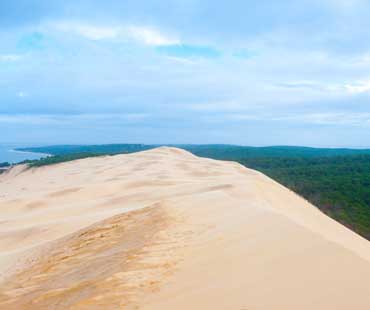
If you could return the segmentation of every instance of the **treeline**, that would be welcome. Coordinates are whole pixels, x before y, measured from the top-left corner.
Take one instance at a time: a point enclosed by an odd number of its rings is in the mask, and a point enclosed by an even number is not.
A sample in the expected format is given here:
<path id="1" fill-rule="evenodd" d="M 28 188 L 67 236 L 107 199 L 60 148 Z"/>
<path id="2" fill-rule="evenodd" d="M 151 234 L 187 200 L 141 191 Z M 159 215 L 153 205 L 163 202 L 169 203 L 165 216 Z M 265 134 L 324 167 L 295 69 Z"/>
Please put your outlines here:
<path id="1" fill-rule="evenodd" d="M 258 147 L 227 145 L 187 145 L 179 146 L 199 156 L 207 157 L 215 159 L 228 160 L 233 160 L 235 161 L 247 158 L 260 158 L 264 157 L 271 158 L 279 157 L 292 158 L 303 158 L 328 157 L 350 155 L 370 154 L 370 149 L 356 149 L 334 148 L 317 148 L 293 146 L 280 146 Z"/>
<path id="2" fill-rule="evenodd" d="M 93 154 L 105 154 L 103 155 L 111 154 L 115 154 L 130 153 L 145 150 L 156 147 L 142 144 L 107 144 L 105 145 L 61 145 L 51 146 L 37 147 L 19 148 L 16 150 L 30 152 L 41 153 L 60 156 L 72 154 L 80 154 L 84 153 Z"/>
<path id="3" fill-rule="evenodd" d="M 1 174 L 7 170 L 7 168 L 11 166 L 11 164 L 7 162 L 2 162 L 4 163 L 0 163 L 0 174 Z"/>
<path id="4" fill-rule="evenodd" d="M 169 145 L 187 150 L 199 156 L 225 160 L 238 160 L 246 158 L 273 157 L 327 157 L 347 155 L 370 154 L 370 149 L 321 148 L 317 148 L 290 146 L 253 147 L 247 146 L 225 145 L 219 145 L 215 144 L 205 145 L 177 144 L 175 145 Z M 40 147 L 21 148 L 16 150 L 50 154 L 53 155 L 63 155 L 79 153 L 111 154 L 128 153 L 136 152 L 151 149 L 161 145 L 129 144 L 108 144 L 106 145 L 63 145 Z"/>
<path id="5" fill-rule="evenodd" d="M 310 158 L 248 158 L 238 161 L 243 165 L 260 171 L 284 185 L 308 200 L 319 208 L 325 213 L 358 233 L 370 241 L 370 155 L 353 155 L 351 156 L 345 156 Z"/>
<path id="6" fill-rule="evenodd" d="M 71 154 L 61 155 L 51 156 L 43 158 L 36 160 L 26 160 L 18 164 L 26 164 L 30 167 L 39 167 L 56 164 L 75 160 L 93 157 L 102 156 L 106 154 L 86 153 L 77 153 L 75 154 Z"/>

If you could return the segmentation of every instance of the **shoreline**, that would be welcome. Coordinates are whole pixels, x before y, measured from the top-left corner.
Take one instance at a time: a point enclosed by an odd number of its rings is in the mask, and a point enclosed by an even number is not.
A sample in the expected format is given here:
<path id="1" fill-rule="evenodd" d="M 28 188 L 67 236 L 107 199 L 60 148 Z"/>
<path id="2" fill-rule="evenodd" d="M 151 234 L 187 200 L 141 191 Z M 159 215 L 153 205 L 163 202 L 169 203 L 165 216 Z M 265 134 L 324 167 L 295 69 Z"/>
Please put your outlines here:
<path id="1" fill-rule="evenodd" d="M 0 159 L 0 162 L 6 162 L 10 164 L 12 166 L 16 165 L 26 160 L 39 160 L 39 159 L 53 156 L 52 154 L 42 153 L 27 151 L 22 151 L 12 148 L 4 148 L 2 151 L 4 155 L 3 159 Z M 1 151 L 0 153 L 2 155 Z"/>
<path id="2" fill-rule="evenodd" d="M 52 154 L 42 153 L 36 152 L 26 151 L 22 151 L 15 149 L 9 149 L 9 152 L 11 152 L 23 154 L 34 154 L 46 156 L 48 157 L 53 156 Z"/>

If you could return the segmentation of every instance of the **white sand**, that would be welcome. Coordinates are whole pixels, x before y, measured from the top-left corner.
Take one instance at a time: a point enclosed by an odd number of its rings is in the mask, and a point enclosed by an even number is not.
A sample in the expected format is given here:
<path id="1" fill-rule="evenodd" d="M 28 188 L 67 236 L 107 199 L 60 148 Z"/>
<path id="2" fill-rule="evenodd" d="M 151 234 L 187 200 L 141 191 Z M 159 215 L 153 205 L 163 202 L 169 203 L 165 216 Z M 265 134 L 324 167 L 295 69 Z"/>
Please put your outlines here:
<path id="1" fill-rule="evenodd" d="M 179 149 L 161 148 L 129 155 L 86 159 L 35 169 L 15 168 L 0 176 L 0 310 L 47 309 L 105 309 L 135 309 L 186 310 L 195 309 L 250 310 L 311 310 L 370 309 L 370 243 L 324 215 L 313 206 L 285 188 L 260 173 L 245 168 L 235 163 L 199 158 Z"/>

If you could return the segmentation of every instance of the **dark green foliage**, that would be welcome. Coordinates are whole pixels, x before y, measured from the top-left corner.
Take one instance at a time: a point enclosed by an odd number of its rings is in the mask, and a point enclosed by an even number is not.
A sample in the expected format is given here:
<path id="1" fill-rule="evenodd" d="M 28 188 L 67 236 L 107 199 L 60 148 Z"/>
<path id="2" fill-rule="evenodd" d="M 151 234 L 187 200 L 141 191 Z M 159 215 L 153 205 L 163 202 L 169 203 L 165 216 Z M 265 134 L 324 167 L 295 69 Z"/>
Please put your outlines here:
<path id="1" fill-rule="evenodd" d="M 185 144 L 181 145 L 173 145 L 171 146 L 183 148 L 199 156 L 208 157 L 216 159 L 233 160 L 254 157 L 322 157 L 343 155 L 370 154 L 370 149 L 340 149 L 318 148 L 287 146 L 257 147 L 226 145 L 196 145 Z M 129 153 L 151 149 L 161 145 L 129 144 L 110 144 L 108 145 L 65 145 L 28 148 L 22 148 L 17 150 L 50 154 L 53 155 L 61 155 L 77 153 L 91 153 L 108 154 Z"/>
<path id="2" fill-rule="evenodd" d="M 27 160 L 20 163 L 21 164 L 28 164 L 29 167 L 40 167 L 55 164 L 71 161 L 79 159 L 88 158 L 90 157 L 103 156 L 103 154 L 87 153 L 78 153 L 74 154 L 60 155 L 46 157 L 38 160 Z"/>
<path id="3" fill-rule="evenodd" d="M 156 146 L 149 146 L 141 144 L 108 144 L 106 145 L 63 145 L 40 147 L 20 148 L 16 150 L 22 151 L 26 151 L 39 153 L 43 153 L 53 155 L 82 154 L 80 153 L 99 154 L 111 154 L 130 153 L 150 149 Z"/>
<path id="4" fill-rule="evenodd" d="M 207 157 L 224 160 L 238 160 L 246 158 L 273 157 L 302 157 L 306 158 L 317 157 L 327 157 L 343 155 L 370 154 L 370 149 L 349 149 L 313 148 L 307 147 L 285 146 L 256 147 L 225 145 L 187 145 L 179 146 L 199 156 Z"/>
<path id="5" fill-rule="evenodd" d="M 370 240 L 370 155 L 352 155 L 350 156 L 320 157 L 316 158 L 248 158 L 238 161 L 242 164 L 253 169 L 259 170 L 300 195 L 315 205 L 328 215 Z"/>
<path id="6" fill-rule="evenodd" d="M 2 163 L 0 163 L 0 174 L 1 174 L 7 170 L 7 167 L 8 169 L 11 165 L 10 163 L 6 162 Z"/>

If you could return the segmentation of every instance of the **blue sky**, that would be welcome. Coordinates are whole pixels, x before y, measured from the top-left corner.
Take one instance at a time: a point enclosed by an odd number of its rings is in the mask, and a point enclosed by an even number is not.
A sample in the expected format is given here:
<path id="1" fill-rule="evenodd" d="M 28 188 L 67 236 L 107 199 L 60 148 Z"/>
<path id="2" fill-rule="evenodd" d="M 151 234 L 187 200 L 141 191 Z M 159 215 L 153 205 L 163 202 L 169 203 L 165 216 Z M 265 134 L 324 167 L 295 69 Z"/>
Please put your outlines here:
<path id="1" fill-rule="evenodd" d="M 299 1 L 277 0 L 242 1 L 174 0 L 119 1 L 77 0 L 52 1 L 32 0 L 0 1 L 0 130 L 2 134 L 0 142 L 49 144 L 66 143 L 107 143 L 130 142 L 153 143 L 227 143 L 252 145 L 370 146 L 370 2 L 363 0 L 303 0 Z"/>

